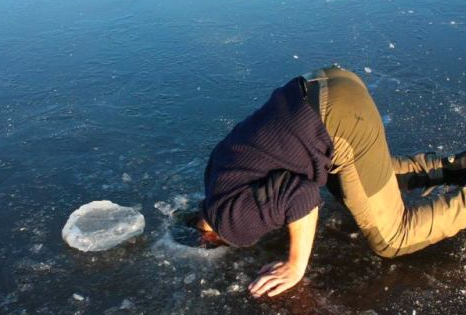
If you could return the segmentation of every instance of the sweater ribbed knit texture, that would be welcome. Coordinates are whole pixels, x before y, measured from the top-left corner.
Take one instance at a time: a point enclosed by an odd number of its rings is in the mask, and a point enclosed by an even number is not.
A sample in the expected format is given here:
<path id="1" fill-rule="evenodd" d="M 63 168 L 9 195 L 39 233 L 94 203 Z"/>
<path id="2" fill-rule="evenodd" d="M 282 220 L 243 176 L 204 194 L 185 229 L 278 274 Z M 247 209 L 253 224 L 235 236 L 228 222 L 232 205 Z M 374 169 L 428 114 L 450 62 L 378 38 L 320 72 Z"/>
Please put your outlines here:
<path id="1" fill-rule="evenodd" d="M 233 246 L 249 246 L 255 243 L 265 234 L 292 222 L 306 215 L 314 208 L 322 203 L 318 187 L 325 185 L 333 151 L 332 142 L 319 116 L 306 101 L 300 83 L 301 77 L 292 80 L 282 87 L 275 90 L 268 101 L 259 109 L 236 126 L 212 151 L 205 173 L 205 198 L 203 208 L 205 219 L 222 238 Z"/>

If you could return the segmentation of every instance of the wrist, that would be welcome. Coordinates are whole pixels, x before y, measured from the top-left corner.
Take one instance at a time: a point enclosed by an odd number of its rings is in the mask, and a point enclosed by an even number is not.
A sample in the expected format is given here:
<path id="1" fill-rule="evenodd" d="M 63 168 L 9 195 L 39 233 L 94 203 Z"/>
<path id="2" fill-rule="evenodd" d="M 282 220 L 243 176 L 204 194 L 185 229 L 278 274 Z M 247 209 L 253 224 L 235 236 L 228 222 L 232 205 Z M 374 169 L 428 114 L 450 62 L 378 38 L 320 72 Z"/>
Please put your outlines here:
<path id="1" fill-rule="evenodd" d="M 291 256 L 288 260 L 288 265 L 298 273 L 302 275 L 304 275 L 305 272 L 307 267 L 307 261 L 301 261 L 297 259 L 293 259 Z"/>

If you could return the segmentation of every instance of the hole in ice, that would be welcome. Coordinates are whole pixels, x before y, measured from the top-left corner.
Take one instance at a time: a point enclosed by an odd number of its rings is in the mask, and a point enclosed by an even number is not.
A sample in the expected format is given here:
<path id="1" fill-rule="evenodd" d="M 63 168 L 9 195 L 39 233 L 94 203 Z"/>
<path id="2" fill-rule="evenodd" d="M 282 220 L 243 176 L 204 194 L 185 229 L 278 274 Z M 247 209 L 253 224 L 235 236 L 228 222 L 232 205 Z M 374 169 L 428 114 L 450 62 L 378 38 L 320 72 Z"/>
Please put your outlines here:
<path id="1" fill-rule="evenodd" d="M 174 222 L 168 229 L 170 233 L 173 240 L 181 245 L 197 248 L 212 249 L 225 244 L 214 237 L 209 232 L 205 233 L 197 229 L 196 224 L 199 217 L 198 215 L 198 211 L 179 211 L 175 213 Z"/>

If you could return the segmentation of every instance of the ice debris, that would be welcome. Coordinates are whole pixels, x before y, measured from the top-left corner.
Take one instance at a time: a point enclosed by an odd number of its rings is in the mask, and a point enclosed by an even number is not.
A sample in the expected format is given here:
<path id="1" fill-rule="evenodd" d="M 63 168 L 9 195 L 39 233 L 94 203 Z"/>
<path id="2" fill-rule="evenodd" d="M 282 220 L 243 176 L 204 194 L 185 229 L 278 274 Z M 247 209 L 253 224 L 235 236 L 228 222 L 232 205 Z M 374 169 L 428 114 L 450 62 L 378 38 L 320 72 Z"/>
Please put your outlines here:
<path id="1" fill-rule="evenodd" d="M 192 274 L 189 274 L 185 277 L 183 282 L 186 284 L 190 284 L 191 283 L 196 279 L 196 275 L 194 273 L 190 273 Z"/>
<path id="2" fill-rule="evenodd" d="M 163 215 L 171 217 L 175 211 L 180 210 L 184 210 L 188 209 L 189 199 L 187 195 L 178 195 L 173 198 L 173 200 L 172 205 L 164 201 L 159 201 L 154 203 L 154 208 L 155 208 L 160 211 Z"/>
<path id="3" fill-rule="evenodd" d="M 159 201 L 154 204 L 154 208 L 158 209 L 163 215 L 170 216 L 177 210 L 173 208 L 172 209 L 171 205 L 163 201 Z"/>
<path id="4" fill-rule="evenodd" d="M 297 60 L 298 58 L 299 60 L 299 56 L 297 55 L 293 55 L 293 58 Z"/>
<path id="5" fill-rule="evenodd" d="M 364 71 L 369 74 L 370 73 L 372 73 L 372 69 L 368 67 L 364 67 Z"/>
<path id="6" fill-rule="evenodd" d="M 62 237 L 69 246 L 76 248 L 82 251 L 98 251 L 107 250 L 135 236 L 142 234 L 145 226 L 144 216 L 135 207 L 124 207 L 107 200 L 95 201 L 82 206 L 71 214 L 62 231 Z"/>
<path id="7" fill-rule="evenodd" d="M 134 305 L 130 300 L 126 299 L 124 299 L 121 304 L 120 309 L 125 310 L 129 310 L 133 308 L 134 306 Z"/>
<path id="8" fill-rule="evenodd" d="M 201 297 L 205 297 L 218 296 L 221 294 L 219 290 L 215 289 L 213 289 L 209 288 L 211 289 L 202 290 L 201 293 Z"/>
<path id="9" fill-rule="evenodd" d="M 390 42 L 389 44 L 389 48 L 394 49 L 395 47 L 394 43 Z"/>
<path id="10" fill-rule="evenodd" d="M 74 293 L 72 296 L 74 300 L 79 301 L 83 301 L 84 299 L 85 298 L 81 295 L 77 293 Z"/>
<path id="11" fill-rule="evenodd" d="M 235 283 L 231 284 L 231 285 L 227 287 L 227 292 L 229 293 L 233 293 L 242 291 L 243 288 L 238 284 L 236 283 Z"/>
<path id="12" fill-rule="evenodd" d="M 122 181 L 125 182 L 131 182 L 132 180 L 131 176 L 127 173 L 123 173 L 122 177 Z"/>

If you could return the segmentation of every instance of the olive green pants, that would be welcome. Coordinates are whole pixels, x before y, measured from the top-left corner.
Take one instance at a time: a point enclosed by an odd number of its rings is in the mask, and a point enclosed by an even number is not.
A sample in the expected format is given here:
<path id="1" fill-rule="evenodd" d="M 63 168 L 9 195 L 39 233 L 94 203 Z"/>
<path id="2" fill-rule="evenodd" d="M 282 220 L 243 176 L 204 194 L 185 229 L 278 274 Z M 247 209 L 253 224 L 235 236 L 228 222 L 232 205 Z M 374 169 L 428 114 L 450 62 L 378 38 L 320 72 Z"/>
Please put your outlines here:
<path id="1" fill-rule="evenodd" d="M 466 226 L 466 188 L 460 189 L 455 196 L 440 196 L 408 208 L 404 205 L 400 189 L 411 189 L 442 181 L 442 160 L 434 154 L 420 154 L 410 157 L 391 157 L 386 140 L 383 124 L 376 106 L 362 80 L 354 73 L 337 68 L 322 69 L 313 75 L 319 83 L 319 108 L 322 119 L 333 141 L 335 149 L 328 185 L 331 192 L 346 205 L 351 212 L 373 250 L 378 254 L 385 257 L 392 257 L 410 253 L 454 235 Z"/>

